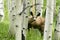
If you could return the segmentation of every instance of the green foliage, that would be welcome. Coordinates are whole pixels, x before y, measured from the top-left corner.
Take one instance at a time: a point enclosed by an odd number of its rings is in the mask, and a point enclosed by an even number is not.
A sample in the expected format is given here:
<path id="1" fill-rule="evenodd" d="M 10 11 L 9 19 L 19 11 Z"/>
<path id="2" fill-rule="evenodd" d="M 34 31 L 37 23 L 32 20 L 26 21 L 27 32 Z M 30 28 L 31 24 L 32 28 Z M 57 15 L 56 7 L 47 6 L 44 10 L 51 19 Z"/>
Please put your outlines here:
<path id="1" fill-rule="evenodd" d="M 3 23 L 4 22 L 0 23 L 0 40 L 14 40 L 14 37 L 10 37 L 8 33 L 9 24 Z"/>
<path id="2" fill-rule="evenodd" d="M 27 40 L 43 40 L 43 35 L 42 38 L 40 32 L 36 29 L 30 29 L 30 30 L 27 34 Z"/>

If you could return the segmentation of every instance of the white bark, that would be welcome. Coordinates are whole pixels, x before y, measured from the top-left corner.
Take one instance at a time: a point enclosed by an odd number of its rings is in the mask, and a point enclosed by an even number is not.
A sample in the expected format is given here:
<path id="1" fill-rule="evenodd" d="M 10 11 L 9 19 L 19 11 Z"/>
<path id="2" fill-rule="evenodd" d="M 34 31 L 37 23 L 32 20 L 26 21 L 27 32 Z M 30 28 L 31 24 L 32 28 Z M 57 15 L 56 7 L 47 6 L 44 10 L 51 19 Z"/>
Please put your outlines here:
<path id="1" fill-rule="evenodd" d="M 29 10 L 33 12 L 33 13 L 35 17 L 36 12 L 35 7 L 37 6 L 34 6 Z M 30 0 L 30 4 L 30 5 L 34 5 L 35 4 L 35 0 L 31 0 L 33 1 Z"/>
<path id="2" fill-rule="evenodd" d="M 52 27 L 53 23 L 53 15 L 54 9 L 54 5 L 55 1 L 54 3 L 55 0 L 47 0 L 47 8 L 46 15 L 45 24 L 44 35 L 44 39 L 42 40 L 52 40 L 52 29 L 53 25 Z"/>
<path id="3" fill-rule="evenodd" d="M 60 7 L 59 5 L 59 10 L 57 18 L 57 24 L 55 30 L 54 40 L 60 40 Z"/>
<path id="4" fill-rule="evenodd" d="M 2 0 L 0 0 L 0 22 L 2 22 L 4 18 L 4 1 Z"/>
<path id="5" fill-rule="evenodd" d="M 17 15 L 21 13 L 24 8 L 25 7 L 29 6 L 29 5 L 28 1 L 30 0 L 26 1 L 28 0 L 23 0 L 23 3 L 22 0 L 11 0 L 13 1 L 9 0 L 8 3 L 8 8 L 9 12 L 10 22 L 9 32 L 11 35 L 15 35 L 16 39 L 15 37 L 15 40 L 22 40 L 22 28 L 24 28 L 26 29 L 23 29 L 23 33 L 26 38 L 26 31 L 28 24 L 28 17 L 29 9 L 30 8 L 26 9 L 27 10 L 20 15 Z M 25 1 L 26 5 L 25 4 L 23 8 L 23 4 Z M 22 14 L 25 13 L 26 13 L 27 14 Z"/>
<path id="6" fill-rule="evenodd" d="M 16 2 L 16 0 L 7 0 L 8 2 L 8 4 L 9 16 L 10 23 L 9 28 L 9 34 L 11 35 L 15 35 L 16 29 L 15 25 L 14 27 L 15 22 L 14 19 L 15 21 L 16 10 L 15 12 L 16 8 L 15 10 Z"/>
<path id="7" fill-rule="evenodd" d="M 13 36 L 15 35 L 16 39 L 15 37 L 15 40 L 22 40 L 21 36 L 22 38 L 22 20 L 23 22 L 22 17 L 23 19 L 22 15 L 15 15 L 18 14 L 23 10 L 23 5 L 21 1 L 23 0 L 8 0 L 8 8 L 9 12 L 10 22 L 9 31 L 10 35 L 14 35 Z"/>
<path id="8" fill-rule="evenodd" d="M 23 14 L 19 15 L 16 15 L 15 25 L 16 29 L 16 31 L 15 40 L 22 40 L 22 31 L 23 23 L 22 25 L 23 19 Z M 18 14 L 22 12 L 23 8 L 23 4 L 22 0 L 16 0 L 16 14 Z"/>
<path id="9" fill-rule="evenodd" d="M 42 12 L 43 4 L 43 0 L 36 0 L 36 4 L 40 4 L 36 6 L 36 14 L 41 13 L 40 17 L 41 15 L 42 17 Z"/>
<path id="10" fill-rule="evenodd" d="M 19 16 L 17 14 L 15 23 L 16 31 L 15 40 L 22 40 L 22 24 L 23 26 L 22 21 L 22 16 L 23 15 Z"/>
<path id="11" fill-rule="evenodd" d="M 28 19 L 29 11 L 30 7 L 28 8 L 22 13 L 24 13 L 23 16 L 24 17 L 23 21 L 24 19 L 23 24 L 23 32 L 25 39 L 26 40 L 26 37 L 28 25 Z M 23 0 L 23 4 L 24 8 L 23 10 L 28 6 L 30 6 L 30 0 Z"/>

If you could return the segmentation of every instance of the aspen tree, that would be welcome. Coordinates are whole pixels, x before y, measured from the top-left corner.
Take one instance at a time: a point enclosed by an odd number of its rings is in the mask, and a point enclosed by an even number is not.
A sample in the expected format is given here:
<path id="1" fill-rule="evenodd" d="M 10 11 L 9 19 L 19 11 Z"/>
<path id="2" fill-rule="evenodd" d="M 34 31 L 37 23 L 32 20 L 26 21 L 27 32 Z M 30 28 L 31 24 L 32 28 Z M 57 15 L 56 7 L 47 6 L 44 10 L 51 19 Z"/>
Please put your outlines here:
<path id="1" fill-rule="evenodd" d="M 16 6 L 16 0 L 7 0 L 8 7 L 9 19 L 10 22 L 9 27 L 9 34 L 14 36 L 16 31 L 16 27 L 14 27 L 14 26 L 15 22 L 14 24 L 15 20 L 14 22 L 16 13 L 15 9 L 16 10 L 15 8 Z"/>
<path id="2" fill-rule="evenodd" d="M 57 24 L 55 28 L 55 31 L 53 32 L 55 32 L 54 36 L 54 40 L 60 40 L 60 7 L 59 5 L 59 10 L 57 18 Z"/>
<path id="3" fill-rule="evenodd" d="M 2 22 L 4 18 L 4 1 L 2 0 L 0 0 L 0 22 Z"/>
<path id="4" fill-rule="evenodd" d="M 23 0 L 23 10 L 27 7 L 28 7 L 23 13 L 24 13 L 23 16 L 24 17 L 23 21 L 24 19 L 23 24 L 23 31 L 22 29 L 24 36 L 25 40 L 26 40 L 26 36 L 28 27 L 28 18 L 30 10 L 30 7 L 27 6 L 31 6 L 30 5 L 30 0 Z"/>
<path id="5" fill-rule="evenodd" d="M 13 36 L 15 35 L 15 40 L 22 40 L 21 36 L 22 37 L 21 33 L 22 35 L 22 20 L 23 22 L 22 17 L 23 19 L 22 15 L 20 15 L 20 14 L 23 9 L 23 5 L 21 1 L 22 0 L 8 0 L 8 8 L 9 12 L 10 22 L 9 31 L 10 35 L 14 35 Z M 18 13 L 19 15 L 17 15 Z"/>
<path id="6" fill-rule="evenodd" d="M 36 4 L 40 4 L 36 6 L 36 14 L 39 13 L 41 13 L 40 17 L 41 15 L 42 17 L 42 12 L 43 4 L 43 0 L 36 0 Z"/>
<path id="7" fill-rule="evenodd" d="M 55 1 L 54 3 L 55 0 L 47 0 L 47 4 L 46 15 L 45 24 L 44 35 L 44 39 L 42 40 L 52 40 L 52 33 L 53 21 L 53 15 L 54 9 L 54 5 Z"/>
<path id="8" fill-rule="evenodd" d="M 23 19 L 23 14 L 24 13 L 20 14 L 22 12 L 23 8 L 23 1 L 21 0 L 16 0 L 16 12 L 15 19 L 16 17 L 15 22 L 16 32 L 15 36 L 15 40 L 22 40 L 22 28 L 23 26 L 22 27 L 23 23 L 22 25 Z M 18 14 L 18 15 L 17 16 L 17 14 Z"/>

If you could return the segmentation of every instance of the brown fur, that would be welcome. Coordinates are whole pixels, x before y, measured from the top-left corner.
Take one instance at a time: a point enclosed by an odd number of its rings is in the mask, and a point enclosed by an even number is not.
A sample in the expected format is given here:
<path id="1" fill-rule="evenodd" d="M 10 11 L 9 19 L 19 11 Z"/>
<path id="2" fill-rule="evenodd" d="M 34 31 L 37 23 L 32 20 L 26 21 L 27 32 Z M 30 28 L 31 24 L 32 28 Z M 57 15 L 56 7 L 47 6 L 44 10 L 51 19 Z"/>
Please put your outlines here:
<path id="1" fill-rule="evenodd" d="M 42 17 L 38 16 L 35 21 L 34 19 L 33 21 L 33 18 L 30 19 L 28 23 L 28 28 L 32 28 L 32 26 L 35 30 L 35 28 L 39 29 L 39 30 L 42 34 L 44 31 L 44 27 L 45 19 Z"/>
<path id="2" fill-rule="evenodd" d="M 42 32 L 44 31 L 44 27 L 45 19 L 42 17 L 37 17 L 36 21 L 33 21 L 31 24 L 34 29 L 34 27 L 37 28 Z"/>
<path id="3" fill-rule="evenodd" d="M 44 28 L 45 18 L 40 16 L 41 13 L 37 13 L 36 17 L 35 15 L 34 17 L 33 12 L 30 12 L 30 15 L 28 21 L 28 30 L 30 30 L 30 28 L 39 29 L 39 30 L 41 33 L 42 35 L 44 31 Z"/>

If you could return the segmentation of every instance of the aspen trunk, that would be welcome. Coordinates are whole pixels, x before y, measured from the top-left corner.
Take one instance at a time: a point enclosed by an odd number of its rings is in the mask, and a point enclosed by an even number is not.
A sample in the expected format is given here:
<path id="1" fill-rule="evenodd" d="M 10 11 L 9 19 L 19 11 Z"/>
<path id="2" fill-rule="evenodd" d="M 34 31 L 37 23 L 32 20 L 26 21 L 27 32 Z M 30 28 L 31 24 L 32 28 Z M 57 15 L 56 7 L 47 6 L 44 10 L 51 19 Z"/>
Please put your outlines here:
<path id="1" fill-rule="evenodd" d="M 22 13 L 24 13 L 23 16 L 24 17 L 23 21 L 24 19 L 23 24 L 23 33 L 25 40 L 26 40 L 26 36 L 28 27 L 28 19 L 29 11 L 30 7 L 28 8 Z M 30 6 L 30 0 L 23 0 L 23 10 L 28 6 Z"/>
<path id="2" fill-rule="evenodd" d="M 35 17 L 36 12 L 35 8 L 36 10 L 36 6 L 34 6 L 30 9 L 31 13 L 32 11 Z M 35 0 L 31 0 L 33 1 L 30 0 L 30 4 L 30 5 L 34 5 L 35 4 Z"/>
<path id="3" fill-rule="evenodd" d="M 23 19 L 22 21 L 23 16 L 21 15 L 16 15 L 22 12 L 21 11 L 23 10 L 23 5 L 21 0 L 9 0 L 8 3 L 8 8 L 9 12 L 10 22 L 9 31 L 10 35 L 14 35 L 13 36 L 15 35 L 15 40 L 22 40 L 21 36 L 22 38 L 22 23 Z"/>
<path id="4" fill-rule="evenodd" d="M 54 9 L 54 5 L 55 1 L 54 3 L 55 0 L 47 0 L 47 6 L 46 15 L 45 24 L 44 35 L 44 39 L 42 40 L 52 40 L 52 33 L 53 21 L 53 15 Z"/>
<path id="5" fill-rule="evenodd" d="M 16 10 L 15 8 L 16 4 L 16 0 L 8 0 L 8 6 L 9 18 L 10 22 L 9 29 L 9 34 L 11 35 L 15 35 L 16 29 L 16 27 L 14 27 L 15 21 L 14 22 L 16 13 L 15 9 Z"/>
<path id="6" fill-rule="evenodd" d="M 16 0 L 16 16 L 15 25 L 16 29 L 15 40 L 22 40 L 22 31 L 23 23 L 22 25 L 23 19 L 23 12 L 20 16 L 21 11 L 22 13 L 23 8 L 23 4 L 22 0 Z M 17 14 L 18 14 L 18 15 L 17 16 Z"/>
<path id="7" fill-rule="evenodd" d="M 59 5 L 59 10 L 57 18 L 57 24 L 55 28 L 54 40 L 60 40 L 60 7 Z"/>
<path id="8" fill-rule="evenodd" d="M 2 0 L 0 0 L 0 22 L 2 22 L 4 18 L 4 1 Z"/>
<path id="9" fill-rule="evenodd" d="M 42 12 L 43 4 L 43 0 L 36 0 L 36 4 L 40 4 L 36 6 L 36 14 L 41 13 L 40 17 L 41 15 L 42 17 Z"/>

